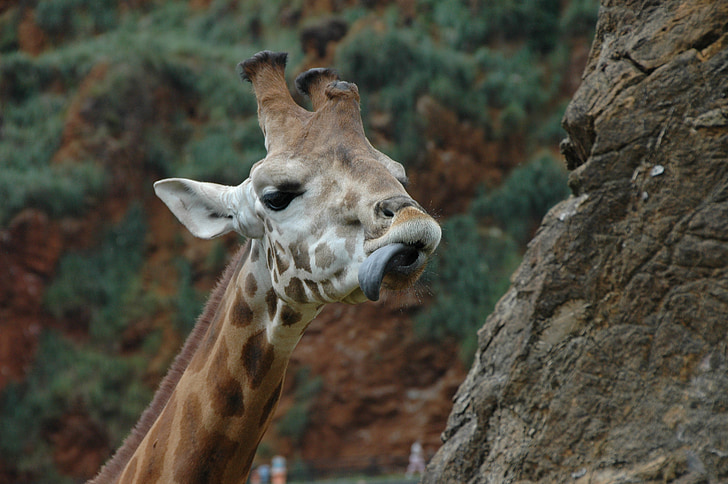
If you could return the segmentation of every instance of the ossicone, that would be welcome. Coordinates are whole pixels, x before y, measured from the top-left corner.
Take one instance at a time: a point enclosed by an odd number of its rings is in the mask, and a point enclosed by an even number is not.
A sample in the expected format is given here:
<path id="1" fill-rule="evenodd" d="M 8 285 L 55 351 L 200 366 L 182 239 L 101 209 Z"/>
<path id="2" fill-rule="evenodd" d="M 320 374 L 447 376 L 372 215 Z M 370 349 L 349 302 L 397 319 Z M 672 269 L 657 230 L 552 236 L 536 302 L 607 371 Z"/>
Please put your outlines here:
<path id="1" fill-rule="evenodd" d="M 312 87 L 315 92 L 331 82 L 338 81 L 340 78 L 337 71 L 331 68 L 313 68 L 303 72 L 296 77 L 295 82 L 296 87 L 299 93 L 309 96 L 311 96 Z"/>
<path id="2" fill-rule="evenodd" d="M 273 67 L 282 71 L 286 68 L 288 54 L 285 52 L 274 52 L 265 50 L 257 53 L 252 57 L 238 64 L 238 73 L 243 81 L 253 82 L 254 77 L 262 67 Z"/>
<path id="3" fill-rule="evenodd" d="M 330 68 L 312 68 L 298 75 L 295 81 L 296 87 L 301 94 L 306 95 L 311 99 L 314 111 L 318 111 L 328 100 L 339 99 L 350 99 L 357 103 L 359 102 L 359 95 L 357 86 L 352 83 L 341 81 L 337 71 Z"/>
<path id="4" fill-rule="evenodd" d="M 295 81 L 296 88 L 302 94 L 308 96 L 311 100 L 314 111 L 316 111 L 326 102 L 327 98 L 325 92 L 327 87 L 332 83 L 339 81 L 339 76 L 336 70 L 329 68 L 312 68 L 298 75 Z"/>

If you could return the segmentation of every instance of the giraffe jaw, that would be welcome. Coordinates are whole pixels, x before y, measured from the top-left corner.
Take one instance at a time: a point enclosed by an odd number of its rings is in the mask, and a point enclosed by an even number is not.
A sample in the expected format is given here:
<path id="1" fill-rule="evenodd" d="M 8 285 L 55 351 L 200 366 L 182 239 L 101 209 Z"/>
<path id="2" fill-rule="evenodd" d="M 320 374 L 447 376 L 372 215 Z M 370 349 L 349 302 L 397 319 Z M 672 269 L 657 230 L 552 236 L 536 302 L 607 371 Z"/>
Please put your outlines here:
<path id="1" fill-rule="evenodd" d="M 345 304 L 356 305 L 364 302 L 368 300 L 368 298 L 358 286 L 357 288 L 340 301 L 340 302 Z"/>

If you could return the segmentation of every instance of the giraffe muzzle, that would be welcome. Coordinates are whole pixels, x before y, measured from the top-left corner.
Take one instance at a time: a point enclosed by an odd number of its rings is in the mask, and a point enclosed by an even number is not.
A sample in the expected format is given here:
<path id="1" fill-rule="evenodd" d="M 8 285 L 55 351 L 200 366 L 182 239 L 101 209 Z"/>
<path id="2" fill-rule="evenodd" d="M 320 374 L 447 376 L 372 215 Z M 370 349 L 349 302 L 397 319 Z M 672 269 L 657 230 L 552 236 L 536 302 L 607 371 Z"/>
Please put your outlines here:
<path id="1" fill-rule="evenodd" d="M 415 247 L 401 243 L 391 243 L 376 250 L 365 259 L 358 272 L 358 278 L 361 289 L 368 299 L 375 301 L 379 300 L 380 291 L 384 277 L 388 274 L 393 273 L 404 275 L 412 274 L 425 264 L 426 255 Z"/>

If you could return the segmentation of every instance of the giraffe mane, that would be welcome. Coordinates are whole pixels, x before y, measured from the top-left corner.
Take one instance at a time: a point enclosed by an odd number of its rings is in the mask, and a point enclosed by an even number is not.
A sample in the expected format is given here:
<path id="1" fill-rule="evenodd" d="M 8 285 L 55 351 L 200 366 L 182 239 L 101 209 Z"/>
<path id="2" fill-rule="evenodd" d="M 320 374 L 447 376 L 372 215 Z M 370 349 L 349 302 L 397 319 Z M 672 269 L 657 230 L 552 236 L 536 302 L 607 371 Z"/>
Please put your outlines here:
<path id="1" fill-rule="evenodd" d="M 185 342 L 182 349 L 175 358 L 170 368 L 157 389 L 151 403 L 142 414 L 139 420 L 122 445 L 96 476 L 87 484 L 93 484 L 112 481 L 119 476 L 166 405 L 184 372 L 212 323 L 222 300 L 224 294 L 235 272 L 247 258 L 250 250 L 249 240 L 236 254 L 226 268 L 206 304 L 194 327 Z"/>

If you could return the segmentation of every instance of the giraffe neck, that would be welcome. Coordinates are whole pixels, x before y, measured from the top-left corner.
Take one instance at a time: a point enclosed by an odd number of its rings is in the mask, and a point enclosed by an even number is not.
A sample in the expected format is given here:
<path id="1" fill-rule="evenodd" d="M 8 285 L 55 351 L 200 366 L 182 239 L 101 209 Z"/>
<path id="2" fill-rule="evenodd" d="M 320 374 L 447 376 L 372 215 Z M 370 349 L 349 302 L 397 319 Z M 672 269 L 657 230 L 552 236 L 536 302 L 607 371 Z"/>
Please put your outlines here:
<path id="1" fill-rule="evenodd" d="M 279 299 L 273 290 L 261 243 L 253 240 L 247 256 L 239 261 L 210 324 L 164 407 L 119 475 L 117 482 L 183 482 L 196 483 L 203 482 L 236 483 L 245 481 L 258 445 L 271 420 L 279 398 L 289 358 L 305 328 L 321 308 L 295 308 Z"/>

